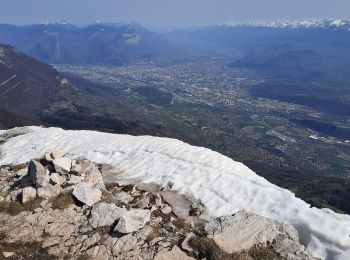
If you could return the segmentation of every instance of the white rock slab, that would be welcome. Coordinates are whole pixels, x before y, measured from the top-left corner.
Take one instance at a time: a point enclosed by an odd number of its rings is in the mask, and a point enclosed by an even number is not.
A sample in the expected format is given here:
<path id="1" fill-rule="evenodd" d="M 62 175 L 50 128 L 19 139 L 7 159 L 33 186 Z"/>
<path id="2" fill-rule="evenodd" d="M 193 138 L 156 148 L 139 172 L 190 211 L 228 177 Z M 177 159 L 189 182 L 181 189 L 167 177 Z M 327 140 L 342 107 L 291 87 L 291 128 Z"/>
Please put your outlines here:
<path id="1" fill-rule="evenodd" d="M 150 210 L 136 209 L 132 209 L 129 211 L 125 211 L 123 215 L 120 217 L 118 222 L 114 230 L 120 233 L 130 233 L 138 230 L 144 227 L 146 223 L 150 221 L 151 212 Z"/>
<path id="2" fill-rule="evenodd" d="M 68 174 L 71 168 L 71 160 L 69 158 L 65 157 L 60 157 L 62 158 L 58 158 L 54 160 L 53 159 L 53 164 L 55 168 L 55 171 L 61 174 Z"/>
<path id="3" fill-rule="evenodd" d="M 103 203 L 99 203 L 94 205 L 91 211 L 91 216 L 90 223 L 93 228 L 95 228 L 113 225 L 125 212 L 126 210 L 122 208 L 120 208 L 113 204 Z"/>
<path id="4" fill-rule="evenodd" d="M 35 188 L 31 187 L 27 187 L 22 189 L 22 203 L 25 203 L 30 201 L 36 198 L 37 196 L 37 192 Z"/>
<path id="5" fill-rule="evenodd" d="M 91 206 L 100 201 L 102 196 L 102 192 L 98 189 L 93 187 L 90 183 L 80 183 L 76 185 L 72 193 L 75 198 L 81 202 L 89 206 Z"/>

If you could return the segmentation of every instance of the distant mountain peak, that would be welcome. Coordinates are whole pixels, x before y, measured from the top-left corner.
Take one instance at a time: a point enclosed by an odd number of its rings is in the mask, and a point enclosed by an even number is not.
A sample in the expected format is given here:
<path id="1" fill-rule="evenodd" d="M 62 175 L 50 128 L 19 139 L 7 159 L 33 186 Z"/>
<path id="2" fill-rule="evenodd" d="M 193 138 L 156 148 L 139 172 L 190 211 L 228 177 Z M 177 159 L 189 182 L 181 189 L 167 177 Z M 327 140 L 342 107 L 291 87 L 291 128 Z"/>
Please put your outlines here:
<path id="1" fill-rule="evenodd" d="M 99 22 L 101 23 L 95 23 L 98 25 L 102 25 L 117 28 L 125 28 L 131 31 L 147 31 L 140 23 L 136 22 L 123 22 L 107 23 L 103 23 Z"/>
<path id="2" fill-rule="evenodd" d="M 72 25 L 72 24 L 65 20 L 56 21 L 52 22 L 47 20 L 48 21 L 41 22 L 38 24 L 43 25 L 47 25 L 45 26 L 52 25 Z"/>
<path id="3" fill-rule="evenodd" d="M 277 28 L 281 28 L 300 29 L 304 28 L 313 29 L 321 28 L 328 29 L 332 29 L 345 30 L 350 31 L 350 19 L 329 18 L 327 19 L 313 19 L 291 20 L 266 21 L 253 22 L 243 23 L 233 23 L 228 25 L 233 26 L 247 26 L 258 27 Z"/>

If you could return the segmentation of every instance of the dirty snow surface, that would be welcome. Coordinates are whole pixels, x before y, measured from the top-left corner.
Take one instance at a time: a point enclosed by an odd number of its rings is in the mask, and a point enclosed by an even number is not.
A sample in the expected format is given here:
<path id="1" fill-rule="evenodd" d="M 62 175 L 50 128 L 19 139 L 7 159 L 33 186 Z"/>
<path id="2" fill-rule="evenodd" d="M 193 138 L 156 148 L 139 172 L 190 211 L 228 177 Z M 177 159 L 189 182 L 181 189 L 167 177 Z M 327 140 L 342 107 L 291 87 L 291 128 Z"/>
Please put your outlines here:
<path id="1" fill-rule="evenodd" d="M 350 215 L 336 214 L 330 210 L 311 208 L 309 204 L 298 198 L 291 192 L 274 185 L 256 174 L 244 165 L 218 153 L 205 148 L 195 147 L 174 139 L 152 137 L 148 136 L 134 136 L 111 134 L 92 131 L 68 131 L 57 128 L 48 128 L 30 127 L 11 130 L 21 132 L 25 134 L 11 138 L 0 147 L 0 165 L 25 163 L 32 158 L 41 157 L 44 153 L 63 149 L 72 157 L 84 156 L 93 162 L 112 165 L 123 178 L 140 179 L 144 182 L 151 182 L 170 187 L 185 194 L 190 195 L 202 201 L 211 215 L 218 216 L 235 213 L 242 208 L 252 212 L 272 219 L 278 222 L 284 222 L 292 224 L 299 232 L 303 244 L 307 246 L 314 256 L 324 259 L 348 259 L 350 248 Z M 6 136 L 6 131 L 1 134 Z"/>

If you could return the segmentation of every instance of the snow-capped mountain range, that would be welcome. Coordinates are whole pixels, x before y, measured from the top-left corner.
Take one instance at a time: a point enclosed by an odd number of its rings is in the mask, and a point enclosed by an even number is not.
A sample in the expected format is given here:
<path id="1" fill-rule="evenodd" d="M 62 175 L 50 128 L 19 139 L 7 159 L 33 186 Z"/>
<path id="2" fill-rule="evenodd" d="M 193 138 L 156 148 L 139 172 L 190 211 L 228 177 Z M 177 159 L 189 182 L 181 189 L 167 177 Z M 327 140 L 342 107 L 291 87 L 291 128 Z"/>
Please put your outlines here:
<path id="1" fill-rule="evenodd" d="M 345 30 L 350 31 L 350 19 L 305 19 L 303 20 L 294 20 L 296 21 L 291 20 L 269 21 L 252 22 L 242 23 L 232 23 L 226 25 L 235 26 L 245 26 L 260 27 L 277 28 L 281 28 L 302 29 L 300 28 L 314 29 L 321 28 L 326 29 L 330 29 Z"/>
<path id="2" fill-rule="evenodd" d="M 113 167 L 118 177 L 125 179 L 135 179 L 148 183 L 155 183 L 194 197 L 202 202 L 212 216 L 218 216 L 235 213 L 242 209 L 270 218 L 279 223 L 288 223 L 292 225 L 298 230 L 301 241 L 311 252 L 315 256 L 324 259 L 350 259 L 350 216 L 336 213 L 328 209 L 320 209 L 312 207 L 289 191 L 272 184 L 252 171 L 244 165 L 209 149 L 193 146 L 174 139 L 145 136 L 134 136 L 113 134 L 91 131 L 68 131 L 58 128 L 25 127 L 8 130 L 0 130 L 0 141 L 9 136 L 14 136 L 0 146 L 0 165 L 17 164 L 25 163 L 34 158 L 38 158 L 49 151 L 65 149 L 72 158 L 83 156 L 96 163 L 107 164 Z"/>
<path id="3" fill-rule="evenodd" d="M 263 27 L 278 28 L 324 28 L 335 29 L 350 30 L 350 19 L 332 18 L 326 19 L 312 19 L 290 20 L 270 20 L 251 22 L 220 24 L 218 25 L 243 26 Z M 122 27 L 137 28 L 141 27 L 140 23 L 136 22 L 125 22 L 123 21 L 111 23 L 104 23 L 98 20 L 91 24 L 100 25 L 107 25 L 117 27 Z M 52 22 L 48 21 L 42 22 L 39 24 L 46 25 L 60 25 L 65 26 L 67 25 L 74 26 L 67 21 L 63 20 L 61 21 Z"/>

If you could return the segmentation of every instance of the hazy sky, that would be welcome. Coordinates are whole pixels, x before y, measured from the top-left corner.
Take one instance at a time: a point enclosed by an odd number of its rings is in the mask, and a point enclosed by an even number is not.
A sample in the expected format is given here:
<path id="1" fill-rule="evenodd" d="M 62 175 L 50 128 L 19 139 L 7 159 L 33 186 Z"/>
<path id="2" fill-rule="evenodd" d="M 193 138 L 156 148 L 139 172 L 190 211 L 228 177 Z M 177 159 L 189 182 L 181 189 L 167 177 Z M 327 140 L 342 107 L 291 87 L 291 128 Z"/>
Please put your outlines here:
<path id="1" fill-rule="evenodd" d="M 153 26 L 161 28 L 191 25 L 197 25 L 238 22 L 285 19 L 318 18 L 334 17 L 341 18 L 348 18 L 350 9 L 350 0 L 0 0 L 0 22 L 19 24 L 28 24 L 49 21 L 55 21 L 66 20 L 72 23 L 79 24 L 84 24 L 91 23 L 97 20 L 104 22 L 128 21 L 136 21 L 147 26 Z"/>

